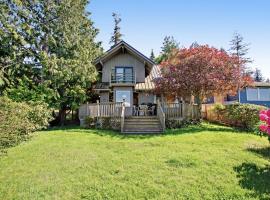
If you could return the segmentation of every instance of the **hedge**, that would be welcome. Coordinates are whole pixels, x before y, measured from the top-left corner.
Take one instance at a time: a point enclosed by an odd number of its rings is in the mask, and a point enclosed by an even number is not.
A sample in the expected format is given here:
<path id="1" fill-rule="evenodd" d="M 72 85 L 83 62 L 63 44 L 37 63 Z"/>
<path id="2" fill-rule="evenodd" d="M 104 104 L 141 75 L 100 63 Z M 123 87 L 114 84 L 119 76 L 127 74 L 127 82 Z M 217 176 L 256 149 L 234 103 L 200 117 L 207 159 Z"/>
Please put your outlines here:
<path id="1" fill-rule="evenodd" d="M 0 97 L 0 150 L 4 150 L 2 149 L 13 146 L 29 138 L 30 133 L 47 127 L 51 119 L 51 110 L 49 110 L 46 104 L 42 103 L 22 103 L 14 102 L 6 97 Z"/>
<path id="2" fill-rule="evenodd" d="M 259 112 L 262 110 L 268 109 L 266 107 L 252 104 L 248 104 L 234 103 L 236 104 L 226 105 L 222 105 L 218 104 L 214 106 L 213 110 L 216 115 L 216 119 L 215 120 L 221 123 L 245 129 L 245 130 L 252 131 L 256 129 L 259 122 L 260 122 L 259 117 Z"/>

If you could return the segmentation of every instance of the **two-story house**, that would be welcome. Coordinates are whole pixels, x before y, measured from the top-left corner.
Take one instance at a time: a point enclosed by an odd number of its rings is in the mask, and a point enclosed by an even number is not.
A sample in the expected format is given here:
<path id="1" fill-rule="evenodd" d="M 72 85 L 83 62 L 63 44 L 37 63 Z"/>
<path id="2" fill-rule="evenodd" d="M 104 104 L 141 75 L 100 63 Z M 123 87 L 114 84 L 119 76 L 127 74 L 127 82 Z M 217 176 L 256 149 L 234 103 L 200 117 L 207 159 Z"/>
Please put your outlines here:
<path id="1" fill-rule="evenodd" d="M 96 84 L 95 89 L 96 92 L 99 93 L 100 99 L 100 103 L 111 102 L 121 102 L 125 101 L 125 104 L 129 113 L 131 113 L 133 106 L 137 105 L 153 103 L 154 105 L 156 102 L 156 96 L 153 92 L 154 87 L 153 78 L 158 75 L 157 68 L 154 62 L 134 48 L 125 42 L 121 41 L 110 49 L 102 56 L 95 61 L 95 65 L 98 71 L 101 78 L 100 82 Z"/>
<path id="2" fill-rule="evenodd" d="M 116 129 L 120 130 L 124 133 L 159 133 L 164 131 L 166 126 L 165 120 L 175 120 L 181 124 L 181 120 L 198 119 L 198 108 L 194 105 L 183 102 L 176 102 L 168 97 L 158 96 L 155 91 L 154 79 L 161 76 L 160 69 L 153 61 L 125 42 L 121 41 L 106 52 L 100 57 L 94 63 L 99 74 L 100 80 L 96 83 L 94 88 L 95 92 L 99 94 L 99 103 L 88 103 L 80 105 L 79 114 L 80 121 L 82 126 L 85 125 L 85 120 L 88 117 L 97 118 L 100 122 L 96 124 L 103 124 L 102 119 L 109 119 L 114 122 L 109 124 L 117 124 L 120 120 L 120 127 L 117 125 Z"/>

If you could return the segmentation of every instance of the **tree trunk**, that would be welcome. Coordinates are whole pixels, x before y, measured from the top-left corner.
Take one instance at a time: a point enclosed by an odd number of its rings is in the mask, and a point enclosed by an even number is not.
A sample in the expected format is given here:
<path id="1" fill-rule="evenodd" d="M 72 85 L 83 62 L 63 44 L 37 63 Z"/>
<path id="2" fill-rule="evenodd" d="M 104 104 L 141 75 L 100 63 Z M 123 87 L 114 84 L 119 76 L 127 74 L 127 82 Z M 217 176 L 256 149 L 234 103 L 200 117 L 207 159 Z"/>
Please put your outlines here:
<path id="1" fill-rule="evenodd" d="M 59 111 L 59 121 L 61 126 L 64 126 L 65 125 L 66 115 L 66 108 L 61 108 Z"/>
<path id="2" fill-rule="evenodd" d="M 198 119 L 201 119 L 202 117 L 202 111 L 201 113 L 202 109 L 202 100 L 200 95 L 196 95 L 195 98 L 195 100 L 198 105 Z"/>

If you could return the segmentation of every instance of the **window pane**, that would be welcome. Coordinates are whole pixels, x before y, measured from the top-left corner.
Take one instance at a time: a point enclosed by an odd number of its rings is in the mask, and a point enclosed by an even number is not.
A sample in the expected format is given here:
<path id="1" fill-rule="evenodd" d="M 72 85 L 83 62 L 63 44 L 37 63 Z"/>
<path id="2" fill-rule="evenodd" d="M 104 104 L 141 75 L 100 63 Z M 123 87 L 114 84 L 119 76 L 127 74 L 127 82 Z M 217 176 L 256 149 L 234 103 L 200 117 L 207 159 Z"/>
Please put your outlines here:
<path id="1" fill-rule="evenodd" d="M 258 89 L 254 88 L 247 88 L 247 100 L 251 101 L 255 101 L 258 100 Z"/>
<path id="2" fill-rule="evenodd" d="M 125 68 L 125 72 L 124 77 L 125 75 L 125 81 L 128 82 L 132 82 L 132 68 Z"/>
<path id="3" fill-rule="evenodd" d="M 116 78 L 116 81 L 119 82 L 123 82 L 124 80 L 123 73 L 124 75 L 124 68 L 120 67 L 116 67 L 116 76 L 115 74 Z"/>
<path id="4" fill-rule="evenodd" d="M 116 93 L 116 102 L 123 102 L 123 100 L 124 98 L 126 103 L 125 104 L 126 106 L 130 106 L 130 101 L 131 91 L 127 91 L 117 90 Z"/>
<path id="5" fill-rule="evenodd" d="M 270 89 L 264 88 L 259 88 L 259 98 L 260 96 L 259 100 L 264 101 L 269 101 L 270 99 Z"/>

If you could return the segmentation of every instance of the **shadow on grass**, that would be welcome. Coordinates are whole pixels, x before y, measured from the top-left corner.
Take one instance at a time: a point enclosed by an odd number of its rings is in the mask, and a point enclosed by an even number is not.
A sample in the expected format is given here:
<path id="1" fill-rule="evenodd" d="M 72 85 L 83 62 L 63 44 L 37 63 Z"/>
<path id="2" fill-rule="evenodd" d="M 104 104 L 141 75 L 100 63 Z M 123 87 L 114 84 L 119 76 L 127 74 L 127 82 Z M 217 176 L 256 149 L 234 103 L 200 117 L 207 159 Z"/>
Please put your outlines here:
<path id="1" fill-rule="evenodd" d="M 62 130 L 66 132 L 90 133 L 95 134 L 101 136 L 106 136 L 115 137 L 123 139 L 127 139 L 131 138 L 138 139 L 145 139 L 155 137 L 159 137 L 173 135 L 194 134 L 202 132 L 211 132 L 215 133 L 219 132 L 233 132 L 237 133 L 241 132 L 239 130 L 224 126 L 211 124 L 207 123 L 201 123 L 203 124 L 195 125 L 189 125 L 191 126 L 175 129 L 168 129 L 163 133 L 159 134 L 155 133 L 151 134 L 152 133 L 142 134 L 125 134 L 121 133 L 118 131 L 109 130 L 95 129 L 90 129 L 82 128 L 78 126 L 72 126 L 54 127 L 49 129 L 48 131 Z"/>
<path id="2" fill-rule="evenodd" d="M 270 146 L 266 146 L 268 147 L 256 147 L 248 148 L 247 151 L 249 151 L 258 155 L 262 157 L 270 160 Z M 270 185 L 269 186 L 270 188 Z"/>
<path id="3" fill-rule="evenodd" d="M 252 196 L 256 198 L 263 199 L 270 199 L 270 166 L 268 165 L 269 166 L 260 167 L 253 163 L 242 163 L 241 165 L 234 168 L 234 170 L 238 173 L 237 177 L 241 180 L 239 180 L 239 184 L 242 188 L 247 189 L 253 191 L 253 192 Z"/>

